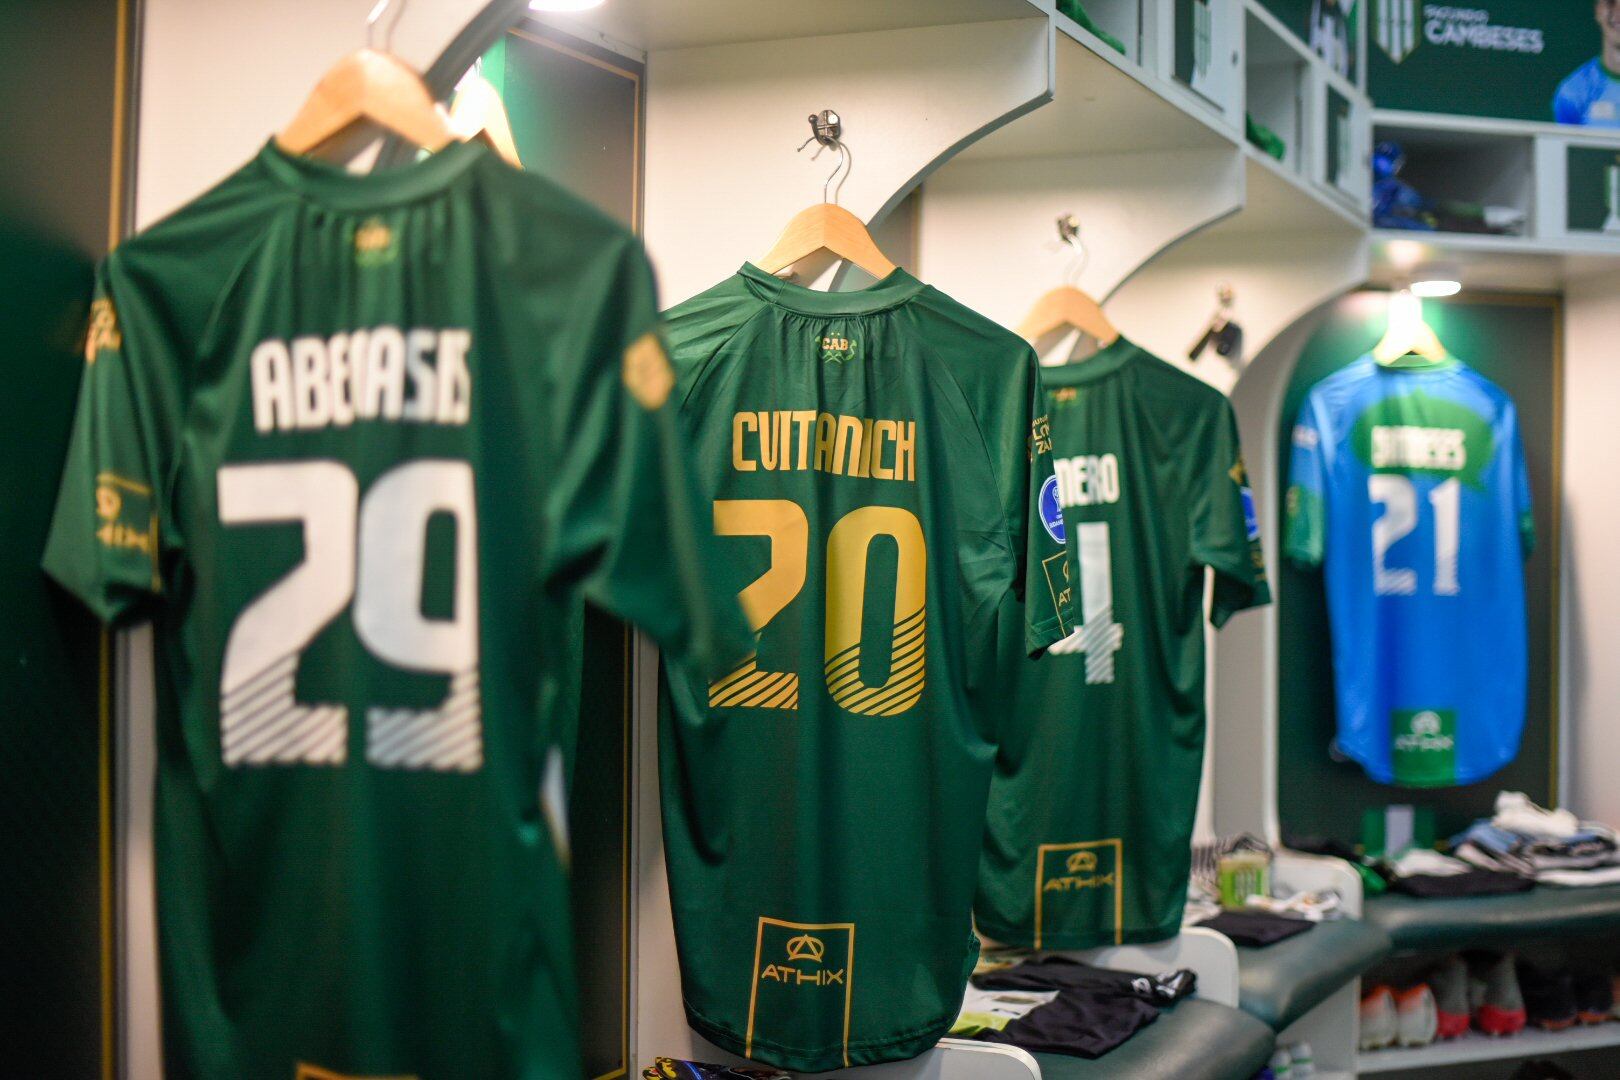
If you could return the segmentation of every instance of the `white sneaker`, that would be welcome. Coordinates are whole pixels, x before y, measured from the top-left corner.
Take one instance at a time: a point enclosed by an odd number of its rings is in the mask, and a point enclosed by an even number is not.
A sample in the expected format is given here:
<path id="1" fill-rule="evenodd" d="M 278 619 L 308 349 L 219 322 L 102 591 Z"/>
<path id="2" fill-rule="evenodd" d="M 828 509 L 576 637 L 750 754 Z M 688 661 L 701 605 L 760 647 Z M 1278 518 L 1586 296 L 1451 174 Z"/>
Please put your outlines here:
<path id="1" fill-rule="evenodd" d="M 1289 1048 L 1292 1059 L 1292 1067 L 1290 1080 L 1309 1080 L 1315 1076 L 1314 1057 L 1310 1044 L 1302 1042 L 1293 1045 Z"/>
<path id="2" fill-rule="evenodd" d="M 1376 986 L 1362 998 L 1360 1005 L 1360 1029 L 1359 1046 L 1362 1051 L 1379 1049 L 1393 1045 L 1399 1036 L 1399 1022 L 1394 995 L 1388 986 Z"/>
<path id="3" fill-rule="evenodd" d="M 1434 1042 L 1438 1029 L 1438 1013 L 1433 992 L 1427 984 L 1419 984 L 1400 993 L 1397 998 L 1398 1028 L 1397 1042 L 1402 1046 L 1425 1046 Z"/>
<path id="4" fill-rule="evenodd" d="M 1297 1075 L 1293 1070 L 1293 1060 L 1289 1048 L 1283 1047 L 1276 1050 L 1270 1060 L 1268 1066 L 1276 1080 L 1297 1080 Z"/>

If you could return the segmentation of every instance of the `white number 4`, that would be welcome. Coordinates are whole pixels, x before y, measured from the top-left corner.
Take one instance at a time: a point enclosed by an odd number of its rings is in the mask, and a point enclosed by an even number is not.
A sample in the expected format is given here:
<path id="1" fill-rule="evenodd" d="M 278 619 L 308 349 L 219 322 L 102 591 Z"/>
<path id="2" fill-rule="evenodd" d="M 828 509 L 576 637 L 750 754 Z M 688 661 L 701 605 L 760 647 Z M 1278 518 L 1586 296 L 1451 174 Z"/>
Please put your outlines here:
<path id="1" fill-rule="evenodd" d="M 338 462 L 322 461 L 227 466 L 218 471 L 219 520 L 227 526 L 301 523 L 305 559 L 240 612 L 227 639 L 220 688 L 221 753 L 227 766 L 342 765 L 347 759 L 349 715 L 344 705 L 297 702 L 294 688 L 301 654 L 353 599 L 354 631 L 372 655 L 399 669 L 450 676 L 447 696 L 432 710 L 373 707 L 367 710 L 366 757 L 375 767 L 470 772 L 481 767 L 483 755 L 478 635 L 476 525 L 472 470 L 466 462 L 424 459 L 396 467 L 378 479 L 361 501 L 353 471 Z M 420 612 L 428 521 L 436 512 L 451 515 L 456 526 L 454 612 L 449 619 L 429 619 Z"/>
<path id="2" fill-rule="evenodd" d="M 1083 523 L 1078 528 L 1082 624 L 1067 637 L 1051 646 L 1049 651 L 1056 655 L 1084 654 L 1086 658 L 1086 680 L 1088 684 L 1110 684 L 1115 682 L 1115 655 L 1122 648 L 1124 627 L 1114 621 L 1110 525 L 1106 523 Z"/>

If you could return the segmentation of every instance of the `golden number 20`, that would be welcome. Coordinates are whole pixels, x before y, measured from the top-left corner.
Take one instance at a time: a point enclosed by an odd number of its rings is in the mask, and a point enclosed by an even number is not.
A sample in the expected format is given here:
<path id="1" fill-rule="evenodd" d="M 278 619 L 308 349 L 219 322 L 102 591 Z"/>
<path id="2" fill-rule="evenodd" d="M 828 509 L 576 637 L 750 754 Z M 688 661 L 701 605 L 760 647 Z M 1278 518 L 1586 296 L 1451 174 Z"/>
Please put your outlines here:
<path id="1" fill-rule="evenodd" d="M 903 508 L 870 505 L 851 512 L 834 525 L 827 543 L 824 679 L 829 694 L 840 708 L 859 715 L 896 716 L 909 710 L 919 702 L 925 685 L 927 544 L 916 516 Z M 808 521 L 801 507 L 789 500 L 720 500 L 715 503 L 715 530 L 720 536 L 767 536 L 771 544 L 771 567 L 738 596 L 756 632 L 761 632 L 803 590 L 808 560 Z M 888 677 L 879 685 L 867 685 L 860 672 L 869 545 L 880 535 L 893 539 L 898 550 Z M 799 681 L 797 673 L 761 671 L 753 655 L 743 665 L 710 685 L 710 706 L 798 709 Z"/>

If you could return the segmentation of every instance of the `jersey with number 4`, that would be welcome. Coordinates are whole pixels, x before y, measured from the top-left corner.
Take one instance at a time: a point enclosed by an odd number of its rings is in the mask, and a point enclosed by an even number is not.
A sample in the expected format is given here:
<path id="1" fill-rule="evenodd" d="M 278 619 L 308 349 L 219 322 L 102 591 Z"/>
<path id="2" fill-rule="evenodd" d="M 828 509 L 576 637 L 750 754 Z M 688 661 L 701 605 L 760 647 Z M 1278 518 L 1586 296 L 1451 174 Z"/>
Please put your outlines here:
<path id="1" fill-rule="evenodd" d="M 1063 550 L 1040 526 L 1037 495 L 1050 470 L 1034 354 L 1022 341 L 901 271 L 858 293 L 813 292 L 745 266 L 741 273 L 671 311 L 667 329 L 701 477 L 717 495 L 712 517 L 726 558 L 721 570 L 759 635 L 754 656 L 716 681 L 671 669 L 661 757 L 665 836 L 685 1005 L 692 1026 L 727 1050 L 807 1073 L 912 1056 L 936 1042 L 953 1023 L 977 952 L 970 907 L 999 703 L 991 677 L 998 634 L 1036 652 L 1060 636 L 1060 598 L 1038 568 Z"/>
<path id="2" fill-rule="evenodd" d="M 105 619 L 151 617 L 156 627 L 158 705 L 155 846 L 167 1078 L 238 1080 L 390 1076 L 440 1080 L 579 1076 L 567 881 L 539 803 L 542 774 L 563 719 L 541 708 L 562 675 L 555 631 L 582 593 L 695 658 L 746 652 L 746 629 L 728 596 L 700 587 L 707 523 L 694 510 L 648 266 L 635 239 L 587 205 L 469 142 L 403 169 L 359 177 L 270 147 L 211 191 L 111 254 L 100 271 L 75 432 L 44 565 Z"/>
<path id="3" fill-rule="evenodd" d="M 1318 384 L 1309 394 L 1294 431 L 1288 506 L 1287 554 L 1300 564 L 1325 566 L 1338 704 L 1337 745 L 1379 782 L 1417 788 L 1459 785 L 1482 781 L 1512 760 L 1518 751 L 1526 704 L 1527 646 L 1523 561 L 1535 544 L 1531 497 L 1515 407 L 1505 392 L 1459 361 L 1426 370 L 1384 368 L 1366 356 Z"/>
<path id="4" fill-rule="evenodd" d="M 1006 656 L 1013 678 L 996 766 L 975 913 L 982 933 L 1001 943 L 1026 947 L 1075 949 L 1164 939 L 1178 931 L 1184 910 L 1205 736 L 1205 602 L 1207 571 L 1214 570 L 1212 620 L 1218 627 L 1239 610 L 1268 602 L 1269 592 L 1233 413 L 1222 393 L 1121 338 L 1086 361 L 1043 370 L 1056 471 L 1041 500 L 1047 529 L 1067 543 L 1067 557 L 1044 566 L 1055 587 L 1072 590 L 1075 621 L 1068 636 L 1035 661 Z"/>

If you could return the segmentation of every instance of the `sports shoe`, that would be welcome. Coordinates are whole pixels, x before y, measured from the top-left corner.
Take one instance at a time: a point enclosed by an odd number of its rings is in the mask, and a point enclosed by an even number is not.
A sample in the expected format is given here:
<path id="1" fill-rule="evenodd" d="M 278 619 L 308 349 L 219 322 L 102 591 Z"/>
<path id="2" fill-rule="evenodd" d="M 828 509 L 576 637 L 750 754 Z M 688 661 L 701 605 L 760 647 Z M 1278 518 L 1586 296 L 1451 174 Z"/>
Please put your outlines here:
<path id="1" fill-rule="evenodd" d="M 1434 994 L 1427 984 L 1420 983 L 1396 994 L 1398 1022 L 1397 1042 L 1402 1046 L 1425 1046 L 1434 1042 L 1437 1030 L 1437 1014 Z"/>
<path id="2" fill-rule="evenodd" d="M 1284 1047 L 1276 1050 L 1267 1065 L 1275 1080 L 1295 1080 L 1292 1065 L 1292 1055 L 1288 1048 Z"/>
<path id="3" fill-rule="evenodd" d="M 1291 1080 L 1310 1080 L 1316 1076 L 1313 1051 L 1309 1043 L 1301 1042 L 1288 1047 L 1292 1058 Z"/>
<path id="4" fill-rule="evenodd" d="M 1573 987 L 1580 1023 L 1588 1025 L 1602 1024 L 1611 1018 L 1615 1005 L 1612 981 L 1608 975 L 1587 971 L 1576 973 L 1573 978 Z"/>
<path id="5" fill-rule="evenodd" d="M 1430 976 L 1429 985 L 1434 994 L 1437 1017 L 1437 1038 L 1450 1039 L 1459 1037 L 1467 1032 L 1470 1022 L 1469 979 L 1467 963 L 1461 956 L 1454 955 L 1446 960 Z"/>
<path id="6" fill-rule="evenodd" d="M 1514 957 L 1505 953 L 1480 971 L 1481 979 L 1471 979 L 1470 994 L 1473 999 L 1477 983 L 1478 994 L 1472 1017 L 1475 1027 L 1488 1035 L 1513 1035 L 1524 1029 L 1527 1017 L 1525 1004 L 1515 969 Z"/>
<path id="7" fill-rule="evenodd" d="M 1576 1025 L 1578 1013 L 1572 978 L 1568 972 L 1547 972 L 1528 964 L 1520 963 L 1518 974 L 1528 1021 L 1538 1027 L 1551 1031 L 1561 1031 Z"/>
<path id="8" fill-rule="evenodd" d="M 1399 1021 L 1394 995 L 1389 987 L 1381 985 L 1373 988 L 1363 996 L 1360 1005 L 1360 1033 L 1359 1044 L 1361 1050 L 1375 1050 L 1393 1045 L 1399 1036 Z"/>

